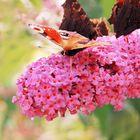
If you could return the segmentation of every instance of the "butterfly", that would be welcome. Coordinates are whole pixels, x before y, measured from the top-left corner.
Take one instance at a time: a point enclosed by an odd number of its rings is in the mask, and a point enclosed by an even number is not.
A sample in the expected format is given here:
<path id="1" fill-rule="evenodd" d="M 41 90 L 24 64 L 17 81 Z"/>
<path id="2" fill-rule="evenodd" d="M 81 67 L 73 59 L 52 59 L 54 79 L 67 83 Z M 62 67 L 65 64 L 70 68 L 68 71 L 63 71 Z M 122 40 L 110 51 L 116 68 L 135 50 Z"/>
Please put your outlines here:
<path id="1" fill-rule="evenodd" d="M 30 27 L 46 38 L 50 40 L 64 49 L 64 54 L 69 55 L 74 55 L 81 50 L 91 46 L 96 46 L 101 43 L 94 40 L 99 36 L 108 35 L 108 29 L 105 22 L 104 23 L 103 19 L 95 20 L 90 20 L 86 13 L 83 9 L 80 4 L 77 0 L 66 0 L 64 4 L 62 5 L 64 10 L 64 14 L 62 22 L 58 30 L 55 29 L 51 27 L 40 25 L 29 24 Z"/>

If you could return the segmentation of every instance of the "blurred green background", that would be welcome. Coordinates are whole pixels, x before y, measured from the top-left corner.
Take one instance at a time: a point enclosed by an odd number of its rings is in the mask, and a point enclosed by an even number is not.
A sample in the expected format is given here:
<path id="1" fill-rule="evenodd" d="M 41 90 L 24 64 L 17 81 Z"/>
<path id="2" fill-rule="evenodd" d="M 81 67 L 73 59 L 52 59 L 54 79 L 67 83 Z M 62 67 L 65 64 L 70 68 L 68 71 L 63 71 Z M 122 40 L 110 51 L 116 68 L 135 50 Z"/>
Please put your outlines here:
<path id="1" fill-rule="evenodd" d="M 0 19 L 0 140 L 86 140 L 140 140 L 140 100 L 128 100 L 122 112 L 114 112 L 111 106 L 106 106 L 102 109 L 98 109 L 92 114 L 88 116 L 85 116 L 81 114 L 72 116 L 67 114 L 65 118 L 58 118 L 51 122 L 47 122 L 45 119 L 41 119 L 35 118 L 35 120 L 31 120 L 23 115 L 20 110 L 17 106 L 11 103 L 12 96 L 16 94 L 16 80 L 19 75 L 23 72 L 28 64 L 36 60 L 41 57 L 50 55 L 55 49 L 49 47 L 50 43 L 36 35 L 31 32 L 28 28 L 26 24 L 29 22 L 50 24 L 56 26 L 61 22 L 63 11 L 58 7 L 61 0 L 46 0 L 42 1 L 36 0 L 0 0 L 0 12 L 1 10 Z M 78 0 L 91 18 L 95 18 L 102 17 L 109 18 L 111 11 L 113 5 L 115 0 Z M 41 45 L 44 46 L 44 44 L 49 49 L 40 48 L 36 48 Z M 45 9 L 48 13 L 46 15 Z M 47 22 L 51 20 L 51 23 Z"/>

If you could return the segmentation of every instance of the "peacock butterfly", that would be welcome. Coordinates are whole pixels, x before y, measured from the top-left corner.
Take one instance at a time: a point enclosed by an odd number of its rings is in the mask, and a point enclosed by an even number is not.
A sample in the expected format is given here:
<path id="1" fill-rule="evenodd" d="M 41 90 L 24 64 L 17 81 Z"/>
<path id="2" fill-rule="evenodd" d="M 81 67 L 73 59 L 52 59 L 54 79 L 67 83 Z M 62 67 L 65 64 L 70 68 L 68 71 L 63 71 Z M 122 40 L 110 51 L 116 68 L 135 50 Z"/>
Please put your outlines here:
<path id="1" fill-rule="evenodd" d="M 95 39 L 99 36 L 108 35 L 108 29 L 103 19 L 90 20 L 86 13 L 83 9 L 80 4 L 77 0 L 66 0 L 64 4 L 62 5 L 64 10 L 64 14 L 62 22 L 58 30 L 57 31 L 52 28 L 38 25 L 32 25 L 30 24 L 31 27 L 45 37 L 46 37 L 63 48 L 64 51 L 61 53 L 63 54 L 71 56 L 91 45 L 91 46 L 96 44 L 94 42 L 90 44 L 90 40 Z"/>

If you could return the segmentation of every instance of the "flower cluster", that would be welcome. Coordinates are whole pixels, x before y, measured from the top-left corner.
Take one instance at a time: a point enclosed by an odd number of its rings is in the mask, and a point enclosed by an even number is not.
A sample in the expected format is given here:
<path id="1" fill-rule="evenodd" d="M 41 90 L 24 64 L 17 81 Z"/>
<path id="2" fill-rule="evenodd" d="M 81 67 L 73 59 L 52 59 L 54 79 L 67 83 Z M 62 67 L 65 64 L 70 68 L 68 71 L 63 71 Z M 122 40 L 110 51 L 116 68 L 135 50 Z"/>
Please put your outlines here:
<path id="1" fill-rule="evenodd" d="M 93 112 L 96 108 L 101 107 L 107 104 L 113 105 L 115 110 L 121 110 L 123 105 L 123 101 L 129 98 L 140 98 L 140 44 L 139 40 L 140 36 L 140 30 L 136 30 L 129 35 L 119 37 L 117 40 L 115 36 L 98 37 L 96 41 L 106 42 L 96 47 L 91 47 L 84 50 L 80 52 L 73 56 L 64 56 L 60 54 L 54 55 L 48 58 L 42 58 L 28 66 L 26 72 L 18 79 L 17 84 L 17 92 L 16 96 L 14 96 L 12 101 L 21 107 L 23 113 L 31 118 L 36 116 L 41 117 L 45 116 L 47 120 L 52 120 L 58 116 L 64 116 L 67 109 L 72 115 L 80 111 L 86 114 Z M 107 45 L 109 41 L 111 45 Z"/>

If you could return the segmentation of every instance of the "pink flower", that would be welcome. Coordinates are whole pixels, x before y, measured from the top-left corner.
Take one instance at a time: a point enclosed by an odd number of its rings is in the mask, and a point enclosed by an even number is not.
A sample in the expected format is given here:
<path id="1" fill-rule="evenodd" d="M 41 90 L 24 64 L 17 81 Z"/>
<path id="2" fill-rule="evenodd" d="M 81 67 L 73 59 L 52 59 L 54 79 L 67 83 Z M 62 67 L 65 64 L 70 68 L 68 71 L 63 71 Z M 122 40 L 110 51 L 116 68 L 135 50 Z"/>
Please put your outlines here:
<path id="1" fill-rule="evenodd" d="M 25 72 L 17 81 L 17 92 L 16 96 L 14 96 L 12 101 L 21 107 L 23 113 L 31 118 L 36 116 L 40 117 L 44 117 L 48 120 L 52 120 L 59 116 L 64 116 L 67 109 L 72 115 L 80 111 L 86 114 L 93 112 L 96 108 L 101 107 L 107 104 L 111 104 L 115 110 L 121 110 L 124 104 L 123 101 L 129 98 L 140 98 L 140 44 L 139 40 L 140 36 L 140 30 L 136 30 L 129 35 L 121 37 L 117 39 L 113 36 L 100 37 L 96 39 L 99 41 L 106 42 L 111 42 L 111 46 L 101 46 L 88 48 L 78 53 L 72 57 L 72 64 L 70 64 L 70 56 L 64 56 L 60 54 L 54 55 L 48 58 L 42 58 L 28 66 Z"/>

